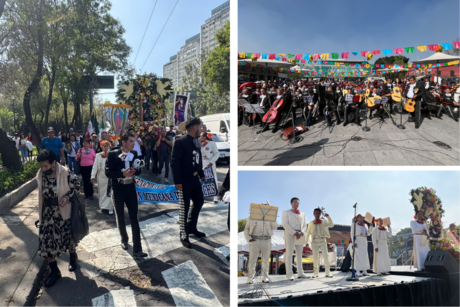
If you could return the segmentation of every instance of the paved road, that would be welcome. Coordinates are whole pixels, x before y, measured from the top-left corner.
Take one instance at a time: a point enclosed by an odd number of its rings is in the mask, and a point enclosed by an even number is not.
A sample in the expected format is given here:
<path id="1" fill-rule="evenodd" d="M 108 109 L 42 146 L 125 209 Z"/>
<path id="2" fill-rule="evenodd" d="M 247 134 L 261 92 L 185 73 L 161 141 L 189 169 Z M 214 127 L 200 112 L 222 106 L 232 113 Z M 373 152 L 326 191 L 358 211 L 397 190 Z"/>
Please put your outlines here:
<path id="1" fill-rule="evenodd" d="M 329 128 L 323 119 L 318 122 L 301 135 L 301 142 L 291 145 L 280 138 L 282 130 L 274 134 L 270 131 L 266 131 L 260 135 L 254 134 L 252 129 L 245 125 L 239 126 L 238 141 L 238 165 L 379 165 L 383 166 L 398 165 L 460 165 L 459 154 L 460 150 L 459 133 L 459 124 L 445 114 L 441 119 L 433 117 L 432 121 L 424 118 L 419 129 L 415 129 L 414 124 L 407 122 L 408 115 L 404 114 L 402 121 L 406 128 L 405 130 L 398 129 L 392 121 L 387 118 L 382 125 L 377 118 L 370 119 L 367 124 L 372 130 L 365 132 L 358 126 L 352 123 L 343 128 L 343 124 Z M 435 141 L 440 141 L 449 145 L 451 149 L 444 149 L 434 144 Z M 303 124 L 303 119 L 297 113 L 296 125 Z M 400 113 L 393 117 L 399 125 Z M 359 136 L 360 140 L 351 140 L 352 136 Z M 365 120 L 361 124 L 365 126 Z M 258 141 L 254 142 L 258 135 Z"/>
<path id="2" fill-rule="evenodd" d="M 73 273 L 68 272 L 68 255 L 64 255 L 57 261 L 63 277 L 51 289 L 41 286 L 34 301 L 35 306 L 102 306 L 106 305 L 125 306 L 149 306 L 156 305 L 171 306 L 189 304 L 220 306 L 229 304 L 229 268 L 225 256 L 229 254 L 229 233 L 227 229 L 227 205 L 221 202 L 215 204 L 210 198 L 206 201 L 201 213 L 198 228 L 208 234 L 207 238 L 200 240 L 192 236 L 193 249 L 186 249 L 180 244 L 178 218 L 180 205 L 173 203 L 147 204 L 143 203 L 139 205 L 139 215 L 143 248 L 150 255 L 145 260 L 137 261 L 132 256 L 132 241 L 128 253 L 119 247 L 119 234 L 116 228 L 115 216 L 101 213 L 96 200 L 85 200 L 90 227 L 90 234 L 80 243 L 77 251 L 79 256 L 79 269 Z M 1 260 L 7 259 L 11 265 L 1 264 L 2 270 L 8 267 L 16 276 L 22 276 L 35 265 L 31 262 L 37 250 L 38 238 L 33 223 L 38 217 L 36 205 L 37 189 L 22 202 L 1 216 L 0 223 L 1 236 L 0 255 Z M 16 305 L 14 296 L 20 293 L 18 285 L 22 277 L 18 277 L 18 282 L 10 282 L 0 274 L 0 305 Z M 226 164 L 217 167 L 219 186 L 223 180 L 228 169 Z M 161 180 L 149 172 L 144 170 L 142 176 L 148 180 L 157 182 Z M 129 225 L 129 220 L 126 213 L 126 224 Z M 132 236 L 129 228 L 127 233 Z"/>

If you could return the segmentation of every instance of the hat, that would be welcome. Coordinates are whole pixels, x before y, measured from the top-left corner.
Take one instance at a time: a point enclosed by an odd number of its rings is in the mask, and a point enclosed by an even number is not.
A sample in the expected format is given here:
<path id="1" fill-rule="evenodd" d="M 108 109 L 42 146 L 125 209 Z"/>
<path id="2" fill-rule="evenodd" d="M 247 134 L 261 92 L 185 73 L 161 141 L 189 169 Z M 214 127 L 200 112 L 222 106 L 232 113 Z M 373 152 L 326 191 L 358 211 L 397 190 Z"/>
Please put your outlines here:
<path id="1" fill-rule="evenodd" d="M 430 86 L 429 89 L 429 91 L 434 90 L 435 90 L 435 86 Z"/>
<path id="2" fill-rule="evenodd" d="M 53 127 L 49 127 L 47 131 L 48 132 L 52 131 L 55 132 L 55 131 Z"/>

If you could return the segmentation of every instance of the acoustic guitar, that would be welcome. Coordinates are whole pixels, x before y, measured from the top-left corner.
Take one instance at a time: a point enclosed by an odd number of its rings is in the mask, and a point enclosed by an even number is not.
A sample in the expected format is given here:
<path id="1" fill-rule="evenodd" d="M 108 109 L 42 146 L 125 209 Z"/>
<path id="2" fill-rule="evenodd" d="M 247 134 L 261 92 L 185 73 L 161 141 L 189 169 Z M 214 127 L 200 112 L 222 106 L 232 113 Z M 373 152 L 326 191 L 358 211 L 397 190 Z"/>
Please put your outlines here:
<path id="1" fill-rule="evenodd" d="M 411 113 L 415 111 L 415 105 L 416 103 L 414 99 L 408 98 L 406 100 L 406 105 L 405 103 L 404 108 L 406 111 Z M 419 90 L 418 88 L 415 88 L 414 91 L 415 94 L 417 94 Z"/>
<path id="2" fill-rule="evenodd" d="M 376 107 L 375 103 L 375 99 L 382 99 L 382 97 L 377 95 L 377 96 L 372 97 L 368 97 L 367 102 L 367 107 L 370 108 Z"/>
<path id="3" fill-rule="evenodd" d="M 391 95 L 393 101 L 398 102 L 400 102 L 402 98 L 400 88 L 398 87 L 394 87 L 393 91 Z"/>
<path id="4" fill-rule="evenodd" d="M 345 90 L 342 90 L 343 97 L 344 96 L 347 94 L 348 94 L 348 90 L 344 89 Z"/>

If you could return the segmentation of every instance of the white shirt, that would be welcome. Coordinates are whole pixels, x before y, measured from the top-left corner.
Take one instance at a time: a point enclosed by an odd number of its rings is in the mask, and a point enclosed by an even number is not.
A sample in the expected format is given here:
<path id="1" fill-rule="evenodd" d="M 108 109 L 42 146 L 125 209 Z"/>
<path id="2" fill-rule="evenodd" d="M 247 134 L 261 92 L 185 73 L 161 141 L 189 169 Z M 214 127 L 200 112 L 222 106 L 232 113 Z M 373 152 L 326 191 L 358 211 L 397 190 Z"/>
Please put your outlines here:
<path id="1" fill-rule="evenodd" d="M 413 98 L 414 94 L 414 89 L 416 85 L 415 83 L 413 84 L 409 84 L 409 88 L 407 96 L 409 98 Z"/>
<path id="2" fill-rule="evenodd" d="M 142 141 L 139 137 L 136 142 L 135 140 L 135 143 L 133 151 L 134 149 L 137 152 L 138 156 L 142 156 L 142 152 L 139 144 L 138 141 Z"/>
<path id="3" fill-rule="evenodd" d="M 20 138 L 16 138 L 14 139 L 16 144 L 16 147 L 19 151 L 20 145 L 19 147 L 20 142 Z"/>
<path id="4" fill-rule="evenodd" d="M 128 169 L 130 167 L 128 159 L 125 159 L 125 169 Z M 128 181 L 129 181 L 134 178 L 132 177 L 125 177 L 121 180 Z M 128 153 L 130 152 L 124 152 L 122 150 L 122 154 L 123 153 L 126 155 L 130 154 Z"/>
<path id="5" fill-rule="evenodd" d="M 70 157 L 75 157 L 76 155 L 75 149 L 76 143 L 76 141 L 72 142 L 71 143 L 72 147 L 71 145 L 72 150 L 71 151 L 68 155 Z"/>
<path id="6" fill-rule="evenodd" d="M 263 100 L 265 99 L 266 95 L 261 95 L 260 98 L 261 99 L 260 106 L 263 106 Z"/>

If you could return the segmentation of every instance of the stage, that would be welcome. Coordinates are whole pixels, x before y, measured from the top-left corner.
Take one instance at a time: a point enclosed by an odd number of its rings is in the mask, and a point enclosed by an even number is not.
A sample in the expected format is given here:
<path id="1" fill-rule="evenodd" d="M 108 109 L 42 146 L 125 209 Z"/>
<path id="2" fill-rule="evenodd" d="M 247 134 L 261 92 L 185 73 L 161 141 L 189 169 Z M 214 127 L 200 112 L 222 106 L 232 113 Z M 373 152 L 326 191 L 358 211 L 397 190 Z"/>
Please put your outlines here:
<path id="1" fill-rule="evenodd" d="M 328 306 L 349 305 L 359 306 L 370 305 L 409 305 L 413 306 L 432 305 L 449 305 L 448 299 L 449 293 L 446 281 L 438 278 L 411 276 L 395 274 L 378 276 L 374 274 L 363 276 L 356 282 L 349 282 L 345 280 L 351 276 L 351 272 L 330 271 L 334 278 L 326 278 L 324 272 L 320 272 L 318 278 L 296 279 L 292 281 L 287 281 L 284 275 L 270 275 L 271 283 L 259 283 L 260 277 L 252 284 L 246 284 L 247 277 L 238 277 L 238 305 L 243 306 L 293 306 L 324 305 Z M 313 273 L 305 273 L 309 276 L 313 276 Z"/>

